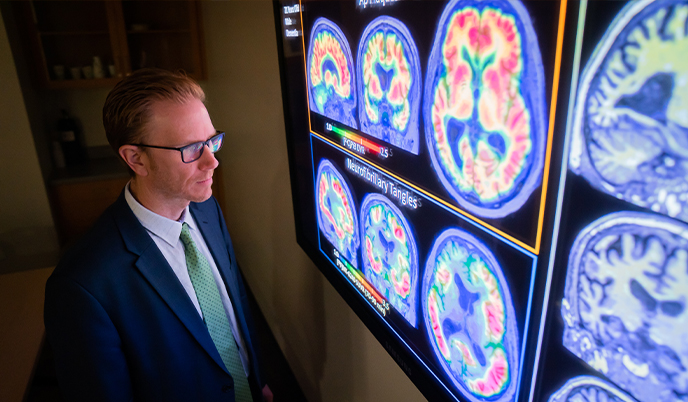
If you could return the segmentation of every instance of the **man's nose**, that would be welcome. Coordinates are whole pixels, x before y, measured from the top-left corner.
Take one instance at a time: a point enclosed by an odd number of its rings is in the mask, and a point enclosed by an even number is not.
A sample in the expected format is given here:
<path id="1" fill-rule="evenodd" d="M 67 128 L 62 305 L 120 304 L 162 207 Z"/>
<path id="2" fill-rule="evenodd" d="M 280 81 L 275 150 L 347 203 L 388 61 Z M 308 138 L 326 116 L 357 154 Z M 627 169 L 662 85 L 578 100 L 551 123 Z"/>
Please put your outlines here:
<path id="1" fill-rule="evenodd" d="M 203 170 L 211 170 L 216 168 L 219 164 L 219 163 L 211 149 L 209 144 L 205 144 L 204 147 L 208 148 L 205 149 L 199 160 L 200 165 L 199 167 Z"/>

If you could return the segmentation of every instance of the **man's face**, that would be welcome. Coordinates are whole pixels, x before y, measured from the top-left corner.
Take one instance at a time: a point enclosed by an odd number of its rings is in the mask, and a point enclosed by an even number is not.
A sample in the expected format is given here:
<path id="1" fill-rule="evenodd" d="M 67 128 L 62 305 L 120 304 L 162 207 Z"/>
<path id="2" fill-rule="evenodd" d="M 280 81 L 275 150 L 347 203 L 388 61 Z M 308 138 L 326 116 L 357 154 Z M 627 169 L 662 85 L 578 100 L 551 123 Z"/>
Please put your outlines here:
<path id="1" fill-rule="evenodd" d="M 190 201 L 199 202 L 207 200 L 212 194 L 211 188 L 213 172 L 219 163 L 209 149 L 204 149 L 202 156 L 196 161 L 189 163 L 182 162 L 180 151 L 146 148 L 146 158 L 148 162 L 148 176 L 143 178 L 142 183 L 151 197 L 155 198 L 154 202 L 164 208 L 184 208 Z M 170 101 L 155 102 L 151 107 L 152 117 L 147 126 L 147 134 L 142 141 L 149 145 L 172 147 L 182 147 L 195 142 L 204 141 L 215 135 L 216 132 L 205 107 L 201 101 L 194 99 L 181 104 Z"/>

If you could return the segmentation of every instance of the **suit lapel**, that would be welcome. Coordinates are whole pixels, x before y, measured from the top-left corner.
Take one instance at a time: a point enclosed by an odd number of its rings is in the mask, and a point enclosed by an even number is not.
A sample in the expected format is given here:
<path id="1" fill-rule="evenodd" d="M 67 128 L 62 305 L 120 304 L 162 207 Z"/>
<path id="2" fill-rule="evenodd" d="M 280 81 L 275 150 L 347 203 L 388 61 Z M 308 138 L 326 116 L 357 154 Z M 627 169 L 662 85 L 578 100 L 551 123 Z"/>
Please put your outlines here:
<path id="1" fill-rule="evenodd" d="M 190 299 L 167 261 L 162 254 L 153 240 L 140 223 L 127 204 L 123 193 L 113 206 L 116 217 L 116 221 L 125 244 L 129 251 L 139 256 L 136 262 L 136 267 L 198 342 L 218 364 L 228 373 L 204 323 Z"/>

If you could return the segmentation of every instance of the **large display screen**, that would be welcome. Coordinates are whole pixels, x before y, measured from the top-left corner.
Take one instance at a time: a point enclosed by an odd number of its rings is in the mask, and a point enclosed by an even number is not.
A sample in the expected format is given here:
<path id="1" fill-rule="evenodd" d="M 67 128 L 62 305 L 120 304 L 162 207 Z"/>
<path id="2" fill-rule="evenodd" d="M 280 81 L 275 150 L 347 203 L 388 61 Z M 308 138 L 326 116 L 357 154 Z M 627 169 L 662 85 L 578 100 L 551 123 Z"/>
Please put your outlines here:
<path id="1" fill-rule="evenodd" d="M 470 0 L 430 1 L 396 0 L 279 1 L 275 3 L 285 116 L 298 243 L 429 400 L 472 401 L 688 401 L 688 11 L 688 0 L 646 1 Z"/>

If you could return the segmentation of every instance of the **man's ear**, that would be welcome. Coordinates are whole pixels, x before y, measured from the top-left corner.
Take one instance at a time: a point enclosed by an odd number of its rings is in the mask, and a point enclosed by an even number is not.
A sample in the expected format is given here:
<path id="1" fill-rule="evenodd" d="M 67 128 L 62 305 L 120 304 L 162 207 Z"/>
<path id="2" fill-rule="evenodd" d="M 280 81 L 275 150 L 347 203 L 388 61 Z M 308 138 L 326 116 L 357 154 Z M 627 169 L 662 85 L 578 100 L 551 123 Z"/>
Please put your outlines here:
<path id="1" fill-rule="evenodd" d="M 122 145 L 119 149 L 119 154 L 122 158 L 133 171 L 139 176 L 147 176 L 149 172 L 148 165 L 149 167 L 147 156 L 140 147 L 133 145 Z"/>

